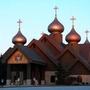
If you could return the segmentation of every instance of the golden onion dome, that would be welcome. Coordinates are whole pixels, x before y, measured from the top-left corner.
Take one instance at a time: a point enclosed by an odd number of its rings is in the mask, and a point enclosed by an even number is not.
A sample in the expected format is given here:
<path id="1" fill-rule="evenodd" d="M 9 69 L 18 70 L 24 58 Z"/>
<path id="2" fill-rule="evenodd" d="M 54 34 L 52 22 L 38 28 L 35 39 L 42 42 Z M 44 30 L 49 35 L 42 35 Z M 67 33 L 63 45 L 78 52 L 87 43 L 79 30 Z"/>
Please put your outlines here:
<path id="1" fill-rule="evenodd" d="M 48 31 L 51 33 L 56 32 L 62 33 L 64 31 L 64 27 L 58 20 L 56 16 L 54 20 L 48 27 Z"/>
<path id="2" fill-rule="evenodd" d="M 12 42 L 15 44 L 20 45 L 24 45 L 26 42 L 27 41 L 25 37 L 21 32 L 20 29 L 17 34 L 13 37 Z"/>
<path id="3" fill-rule="evenodd" d="M 66 37 L 66 41 L 69 43 L 73 43 L 74 42 L 78 43 L 81 39 L 80 35 L 75 31 L 74 27 L 73 27 L 70 32 Z"/>

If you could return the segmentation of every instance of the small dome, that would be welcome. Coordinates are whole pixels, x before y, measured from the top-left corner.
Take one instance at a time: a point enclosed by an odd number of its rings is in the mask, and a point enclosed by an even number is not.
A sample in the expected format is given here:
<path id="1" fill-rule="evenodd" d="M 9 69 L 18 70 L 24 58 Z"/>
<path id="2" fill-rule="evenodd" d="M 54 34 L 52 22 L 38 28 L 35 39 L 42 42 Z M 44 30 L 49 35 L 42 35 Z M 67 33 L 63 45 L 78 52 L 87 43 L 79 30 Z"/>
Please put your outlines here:
<path id="1" fill-rule="evenodd" d="M 48 27 L 48 31 L 51 33 L 56 32 L 60 32 L 61 34 L 64 30 L 64 27 L 58 20 L 56 16 L 54 20 Z"/>
<path id="2" fill-rule="evenodd" d="M 90 44 L 89 40 L 87 38 L 84 43 L 85 44 Z"/>
<path id="3" fill-rule="evenodd" d="M 20 30 L 19 30 L 17 34 L 13 37 L 12 42 L 15 44 L 20 45 L 24 45 L 25 44 L 27 40 L 26 39 L 23 35 Z"/>
<path id="4" fill-rule="evenodd" d="M 80 35 L 75 31 L 74 27 L 73 27 L 70 32 L 66 37 L 66 41 L 69 43 L 73 42 L 77 42 L 78 43 L 81 39 Z"/>

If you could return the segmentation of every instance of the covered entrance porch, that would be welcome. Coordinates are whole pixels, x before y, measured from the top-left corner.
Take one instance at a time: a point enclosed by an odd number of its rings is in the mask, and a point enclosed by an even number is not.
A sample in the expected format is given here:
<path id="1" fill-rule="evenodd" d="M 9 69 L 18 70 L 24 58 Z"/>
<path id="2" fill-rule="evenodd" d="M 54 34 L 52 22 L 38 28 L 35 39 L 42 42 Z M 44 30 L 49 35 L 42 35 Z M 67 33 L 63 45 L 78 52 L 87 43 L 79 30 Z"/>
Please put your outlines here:
<path id="1" fill-rule="evenodd" d="M 36 81 L 38 85 L 39 84 L 43 84 L 41 83 L 44 82 L 44 76 L 45 78 L 44 74 L 45 75 L 44 71 L 45 73 L 44 68 L 44 66 L 42 65 L 30 63 L 28 64 L 7 64 L 7 72 L 6 85 L 35 85 Z"/>
<path id="2" fill-rule="evenodd" d="M 31 84 L 31 80 L 30 82 L 31 78 L 31 65 L 29 64 L 7 64 L 7 73 L 6 84 L 9 85 L 24 85 L 28 83 L 29 84 Z"/>

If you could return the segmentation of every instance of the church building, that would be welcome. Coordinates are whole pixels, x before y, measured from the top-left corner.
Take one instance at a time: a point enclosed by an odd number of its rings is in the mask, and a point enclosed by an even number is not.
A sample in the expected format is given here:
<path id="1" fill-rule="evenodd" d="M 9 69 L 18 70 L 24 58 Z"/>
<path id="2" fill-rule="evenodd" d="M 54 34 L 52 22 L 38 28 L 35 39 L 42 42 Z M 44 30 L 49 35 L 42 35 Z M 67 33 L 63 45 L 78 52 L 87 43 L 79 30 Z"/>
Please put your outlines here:
<path id="1" fill-rule="evenodd" d="M 80 78 L 82 83 L 90 83 L 90 44 L 87 35 L 88 35 L 88 31 L 86 31 L 86 41 L 82 44 L 79 43 L 81 39 L 81 37 L 76 31 L 74 26 L 74 22 L 75 18 L 73 17 L 71 18 L 72 22 L 72 26 L 69 33 L 68 32 L 65 38 L 65 39 L 67 42 L 67 44 L 66 45 L 63 41 L 63 37 L 64 25 L 58 20 L 57 15 L 57 7 L 55 7 L 55 17 L 53 21 L 49 24 L 48 29 L 49 35 L 44 33 L 43 34 L 40 38 L 39 40 L 33 39 L 28 45 L 24 45 L 27 41 L 26 37 L 22 34 L 20 26 L 21 22 L 22 23 L 20 19 L 18 22 L 19 26 L 17 34 L 12 38 L 12 42 L 14 45 L 15 46 L 11 47 L 1 56 L 0 61 L 0 81 L 4 83 L 6 85 L 31 85 L 35 84 L 44 85 L 54 85 L 56 81 L 56 77 L 55 75 L 56 69 L 58 64 L 61 63 L 65 69 L 69 71 L 71 77 Z"/>

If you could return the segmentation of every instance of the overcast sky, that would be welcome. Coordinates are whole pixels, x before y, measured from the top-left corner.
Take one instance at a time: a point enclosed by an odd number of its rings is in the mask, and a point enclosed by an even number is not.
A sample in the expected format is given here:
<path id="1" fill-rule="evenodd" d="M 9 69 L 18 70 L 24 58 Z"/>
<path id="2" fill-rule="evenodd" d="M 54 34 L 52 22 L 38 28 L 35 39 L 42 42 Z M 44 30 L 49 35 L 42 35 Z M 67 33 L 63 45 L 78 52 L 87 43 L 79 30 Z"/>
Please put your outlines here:
<path id="1" fill-rule="evenodd" d="M 27 45 L 33 38 L 38 39 L 41 37 L 41 33 L 43 32 L 47 34 L 49 34 L 47 28 L 49 24 L 53 21 L 55 15 L 53 7 L 58 6 L 58 20 L 64 25 L 65 29 L 63 33 L 63 37 L 64 37 L 66 36 L 69 31 L 70 33 L 71 27 L 71 23 L 70 18 L 71 16 L 75 16 L 76 17 L 75 26 L 76 31 L 81 35 L 81 42 L 79 43 L 83 43 L 85 40 L 85 30 L 90 30 L 90 0 L 0 0 L 0 53 L 4 53 L 9 47 L 13 47 L 12 40 L 13 36 L 18 32 L 18 25 L 17 23 L 18 19 L 21 19 L 23 23 L 21 25 L 21 32 L 26 36 L 28 43 L 27 41 Z M 88 36 L 89 40 L 90 40 L 90 35 Z M 66 43 L 64 39 L 62 40 Z"/>

